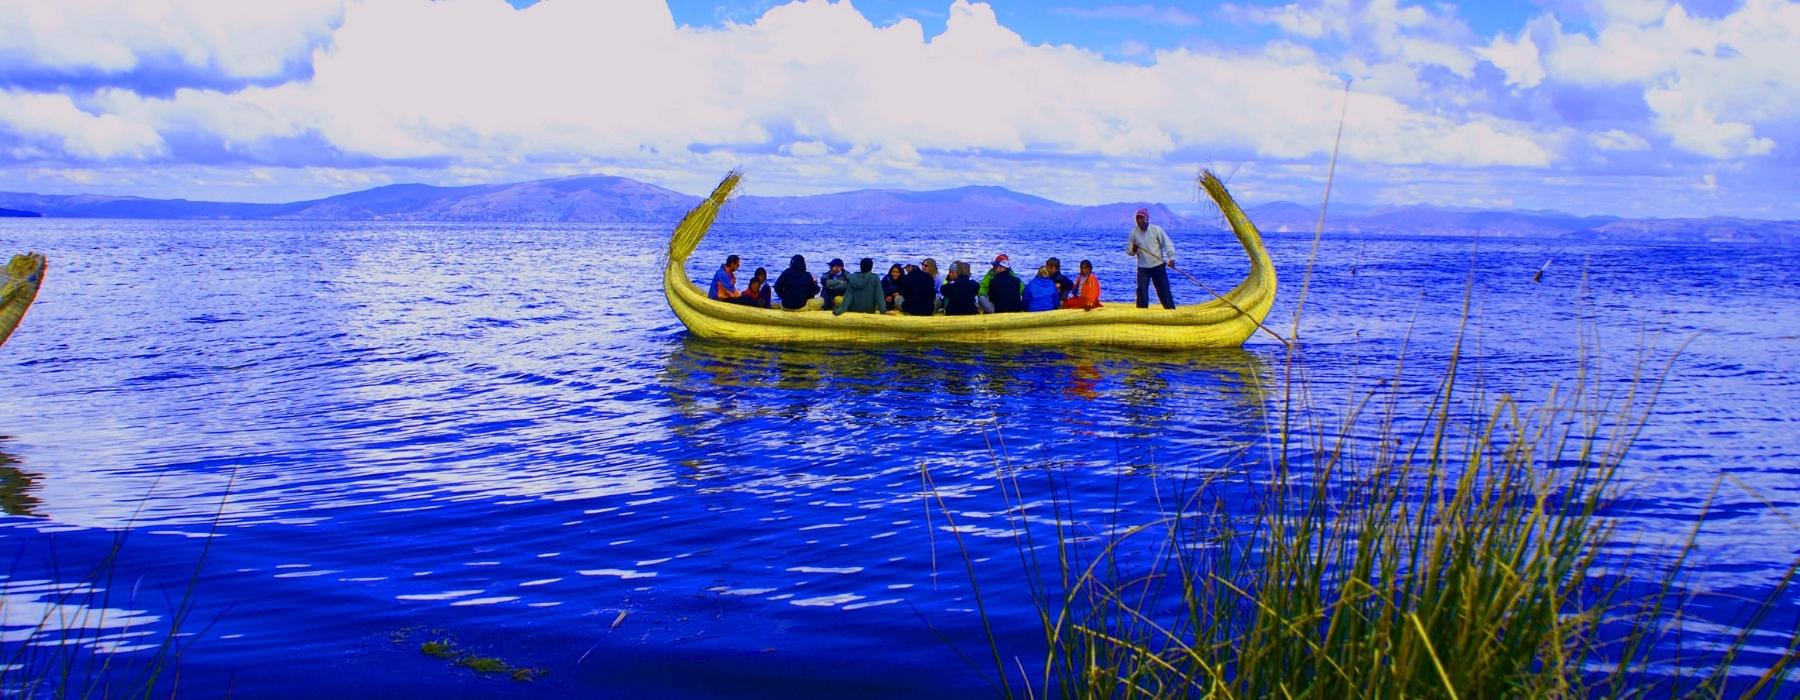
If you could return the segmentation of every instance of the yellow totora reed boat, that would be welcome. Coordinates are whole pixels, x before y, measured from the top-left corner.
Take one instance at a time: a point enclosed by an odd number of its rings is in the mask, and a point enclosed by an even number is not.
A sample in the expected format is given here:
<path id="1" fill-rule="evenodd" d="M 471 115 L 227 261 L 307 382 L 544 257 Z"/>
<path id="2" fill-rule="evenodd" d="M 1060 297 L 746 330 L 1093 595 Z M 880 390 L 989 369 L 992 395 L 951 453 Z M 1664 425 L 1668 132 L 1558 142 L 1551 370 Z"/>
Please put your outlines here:
<path id="1" fill-rule="evenodd" d="M 28 308 L 34 300 L 44 277 L 46 262 L 43 255 L 36 253 L 14 255 L 6 268 L 6 277 L 0 289 L 0 345 L 4 344 L 19 324 Z"/>
<path id="2" fill-rule="evenodd" d="M 1163 350 L 1241 346 L 1257 329 L 1273 304 L 1277 283 L 1275 271 L 1259 233 L 1214 174 L 1206 172 L 1201 185 L 1222 212 L 1251 261 L 1247 277 L 1222 297 L 1170 310 L 1113 304 L 1089 311 L 1069 310 L 965 316 L 908 316 L 847 313 L 839 316 L 820 310 L 816 300 L 805 310 L 763 309 L 711 300 L 688 276 L 684 264 L 701 241 L 742 176 L 734 171 L 674 229 L 663 278 L 668 304 L 693 335 L 708 339 L 755 344 L 992 344 L 1035 346 L 1103 346 Z"/>

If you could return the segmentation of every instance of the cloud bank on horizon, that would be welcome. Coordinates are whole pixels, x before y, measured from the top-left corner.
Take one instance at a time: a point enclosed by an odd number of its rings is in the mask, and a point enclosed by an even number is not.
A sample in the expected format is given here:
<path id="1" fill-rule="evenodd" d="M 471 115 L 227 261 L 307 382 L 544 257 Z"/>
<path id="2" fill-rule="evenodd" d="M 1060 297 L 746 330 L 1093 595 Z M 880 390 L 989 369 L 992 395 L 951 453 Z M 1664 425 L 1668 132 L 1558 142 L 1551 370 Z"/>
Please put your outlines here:
<path id="1" fill-rule="evenodd" d="M 519 2 L 499 0 L 287 0 L 247 3 L 230 0 L 11 0 L 0 12 L 0 189 L 280 201 L 408 180 L 457 185 L 608 171 L 699 193 L 731 166 L 746 167 L 759 194 L 805 193 L 872 186 L 935 187 L 994 183 L 1071 202 L 1187 199 L 1196 164 L 1229 172 L 1248 201 L 1318 198 L 1347 78 L 1352 81 L 1336 195 L 1353 201 L 1531 208 L 1652 216 L 1734 215 L 1800 219 L 1800 2 L 1684 3 L 1649 0 L 1572 0 L 1494 17 L 1490 5 L 1407 4 L 1398 0 L 1305 0 L 1289 4 L 994 3 L 801 0 L 776 6 L 653 0 Z"/>

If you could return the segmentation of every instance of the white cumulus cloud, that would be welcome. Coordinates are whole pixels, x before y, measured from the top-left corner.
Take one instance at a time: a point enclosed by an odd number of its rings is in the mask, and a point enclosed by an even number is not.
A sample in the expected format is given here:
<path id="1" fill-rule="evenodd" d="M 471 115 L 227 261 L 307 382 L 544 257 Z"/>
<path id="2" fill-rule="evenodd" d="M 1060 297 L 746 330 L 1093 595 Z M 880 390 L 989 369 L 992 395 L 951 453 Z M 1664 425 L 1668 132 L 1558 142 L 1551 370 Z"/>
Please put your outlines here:
<path id="1" fill-rule="evenodd" d="M 58 94 L 13 94 L 0 91 L 0 133 L 9 133 L 24 143 L 23 149 L 49 148 L 79 160 L 143 159 L 163 153 L 164 144 L 157 132 L 142 124 L 111 114 L 91 114 L 80 109 L 69 97 Z"/>
<path id="2" fill-rule="evenodd" d="M 1532 88 L 1541 84 L 1545 76 L 1538 47 L 1529 33 L 1523 33 L 1515 40 L 1509 40 L 1503 35 L 1495 36 L 1486 47 L 1474 50 L 1477 55 L 1505 72 L 1507 85 L 1523 88 Z"/>
<path id="3" fill-rule="evenodd" d="M 209 81 L 262 80 L 283 77 L 292 66 L 305 63 L 314 48 L 326 40 L 343 13 L 343 0 L 290 0 L 246 2 L 242 0 L 9 0 L 0 6 L 0 79 L 68 80 L 89 83 L 136 77 L 181 83 L 202 79 Z"/>
<path id="4" fill-rule="evenodd" d="M 1605 151 L 1626 152 L 1647 150 L 1651 147 L 1647 140 L 1637 135 L 1618 129 L 1610 129 L 1590 134 L 1587 136 L 1589 142 L 1594 148 Z"/>
<path id="5" fill-rule="evenodd" d="M 1564 32 L 1560 23 L 1547 15 L 1534 22 L 1547 40 L 1543 50 L 1547 82 L 1579 86 L 1625 86 L 1639 88 L 1653 115 L 1651 126 L 1678 149 L 1719 160 L 1772 154 L 1781 139 L 1800 138 L 1800 61 L 1800 4 L 1783 0 L 1751 0 L 1717 20 L 1692 16 L 1682 6 L 1658 2 L 1603 2 L 1600 27 L 1593 32 Z M 1488 59 L 1511 73 L 1503 55 Z"/>
<path id="6" fill-rule="evenodd" d="M 1465 43 L 1470 37 L 1467 28 L 1448 6 L 1403 5 L 1399 0 L 1319 0 L 1314 2 L 1294 3 L 1277 7 L 1225 5 L 1226 13 L 1252 23 L 1272 25 L 1291 35 L 1310 40 L 1329 37 L 1343 40 L 1357 48 L 1366 62 L 1396 61 L 1406 65 L 1442 67 L 1464 77 L 1469 76 L 1476 62 L 1476 55 Z"/>

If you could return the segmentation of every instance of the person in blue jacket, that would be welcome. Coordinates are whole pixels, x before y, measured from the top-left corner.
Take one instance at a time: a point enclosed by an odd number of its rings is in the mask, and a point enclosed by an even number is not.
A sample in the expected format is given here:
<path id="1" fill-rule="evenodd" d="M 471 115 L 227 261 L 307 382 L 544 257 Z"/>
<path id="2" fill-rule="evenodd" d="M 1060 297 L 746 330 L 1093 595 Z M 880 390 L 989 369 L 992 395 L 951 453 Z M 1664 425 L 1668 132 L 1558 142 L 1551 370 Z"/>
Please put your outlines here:
<path id="1" fill-rule="evenodd" d="M 736 281 L 735 272 L 741 265 L 740 256 L 733 254 L 727 257 L 726 261 L 715 274 L 708 288 L 708 297 L 715 300 L 728 301 L 739 296 L 740 292 L 736 288 Z"/>
<path id="2" fill-rule="evenodd" d="M 1022 294 L 1022 299 L 1025 311 L 1034 312 L 1054 310 L 1059 306 L 1058 287 L 1050 267 L 1047 265 L 1040 268 L 1035 276 L 1025 287 Z"/>

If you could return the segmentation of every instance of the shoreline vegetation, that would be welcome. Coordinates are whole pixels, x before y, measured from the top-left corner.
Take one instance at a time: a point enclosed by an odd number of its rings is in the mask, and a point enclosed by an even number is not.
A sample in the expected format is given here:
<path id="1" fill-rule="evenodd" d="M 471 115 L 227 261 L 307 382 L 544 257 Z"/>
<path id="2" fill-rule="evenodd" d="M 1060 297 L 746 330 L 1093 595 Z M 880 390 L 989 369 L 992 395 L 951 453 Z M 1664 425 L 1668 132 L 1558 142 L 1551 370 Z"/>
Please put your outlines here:
<path id="1" fill-rule="evenodd" d="M 1629 385 L 1613 391 L 1601 385 L 1584 354 L 1571 384 L 1550 387 L 1539 405 L 1487 391 L 1459 336 L 1427 406 L 1400 398 L 1408 357 L 1330 416 L 1295 374 L 1291 347 L 1263 455 L 1212 469 L 1205 478 L 1158 481 L 1161 514 L 1144 522 L 1084 523 L 1046 466 L 1044 493 L 1025 488 L 1003 451 L 993 454 L 1010 528 L 1042 631 L 1041 657 L 1020 656 L 1004 648 L 979 604 L 992 658 L 967 657 L 1003 697 L 1155 698 L 1622 697 L 1780 697 L 1793 692 L 1800 630 L 1766 629 L 1770 615 L 1788 596 L 1800 563 L 1797 558 L 1733 626 L 1729 643 L 1682 647 L 1686 607 L 1721 594 L 1686 586 L 1706 506 L 1667 555 L 1619 561 L 1606 550 L 1621 538 L 1608 506 L 1627 492 L 1618 473 L 1680 351 L 1652 376 L 1642 355 Z M 977 600 L 982 575 L 926 465 L 920 466 L 922 487 L 952 533 Z"/>
<path id="2" fill-rule="evenodd" d="M 137 513 L 122 527 L 110 533 L 111 545 L 69 582 L 65 582 L 53 542 L 47 551 L 51 572 L 48 579 L 22 579 L 18 576 L 19 552 L 10 571 L 0 578 L 0 617 L 16 628 L 0 636 L 0 696 L 33 698 L 156 697 L 160 689 L 173 698 L 178 688 L 182 656 L 195 643 L 204 638 L 217 620 L 209 620 L 196 631 L 190 628 L 205 565 L 237 479 L 234 468 L 213 513 L 187 579 L 175 590 L 158 588 L 161 598 L 160 613 L 137 607 L 155 605 L 144 602 L 151 590 L 140 590 L 141 580 L 125 588 L 114 583 L 116 568 L 135 527 Z M 137 506 L 142 511 L 154 494 L 154 487 Z M 146 657 L 134 657 L 135 652 L 149 652 Z"/>

